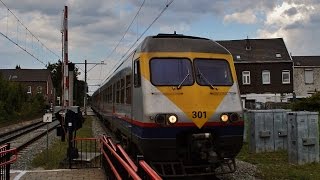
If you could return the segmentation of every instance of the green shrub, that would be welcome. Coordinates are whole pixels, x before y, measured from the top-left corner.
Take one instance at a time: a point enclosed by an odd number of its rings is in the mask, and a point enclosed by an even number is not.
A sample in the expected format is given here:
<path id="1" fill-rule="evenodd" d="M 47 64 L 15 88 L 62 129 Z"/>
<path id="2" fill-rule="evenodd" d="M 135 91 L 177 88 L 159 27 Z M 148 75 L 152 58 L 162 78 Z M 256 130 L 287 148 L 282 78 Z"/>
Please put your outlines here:
<path id="1" fill-rule="evenodd" d="M 33 118 L 42 114 L 45 106 L 45 102 L 44 98 L 42 94 L 37 94 L 34 96 L 28 96 L 24 88 L 21 84 L 14 82 L 8 81 L 2 78 L 0 73 L 0 118 L 1 124 L 9 124 L 15 121 L 23 119 L 28 119 Z"/>
<path id="2" fill-rule="evenodd" d="M 292 110 L 297 111 L 315 111 L 319 112 L 320 110 L 320 92 L 317 93 L 308 98 L 303 99 L 293 103 L 292 106 Z"/>

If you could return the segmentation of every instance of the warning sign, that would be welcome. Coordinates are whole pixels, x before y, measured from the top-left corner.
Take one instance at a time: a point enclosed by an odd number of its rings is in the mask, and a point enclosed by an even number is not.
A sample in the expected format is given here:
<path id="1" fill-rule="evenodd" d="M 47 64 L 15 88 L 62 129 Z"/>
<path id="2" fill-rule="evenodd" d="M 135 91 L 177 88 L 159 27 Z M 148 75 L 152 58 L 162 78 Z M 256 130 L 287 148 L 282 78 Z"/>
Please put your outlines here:
<path id="1" fill-rule="evenodd" d="M 43 122 L 52 122 L 52 113 L 47 113 L 43 115 Z"/>

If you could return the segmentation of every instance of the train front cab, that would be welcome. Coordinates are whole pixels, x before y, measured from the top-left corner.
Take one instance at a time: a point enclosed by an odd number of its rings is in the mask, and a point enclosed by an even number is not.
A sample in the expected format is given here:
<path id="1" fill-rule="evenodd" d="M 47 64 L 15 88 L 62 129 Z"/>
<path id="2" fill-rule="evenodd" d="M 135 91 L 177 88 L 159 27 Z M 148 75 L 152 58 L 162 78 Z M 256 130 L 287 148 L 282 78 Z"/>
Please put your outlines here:
<path id="1" fill-rule="evenodd" d="M 234 166 L 234 158 L 242 148 L 243 134 L 242 107 L 241 105 L 235 70 L 233 63 L 232 56 L 228 54 L 186 53 L 142 53 L 140 63 L 142 93 L 143 119 L 152 123 L 142 123 L 143 128 L 134 125 L 132 129 L 134 133 L 138 134 L 138 142 L 140 150 L 144 155 L 147 160 L 152 162 L 157 171 L 165 177 L 191 175 L 216 174 L 216 168 L 227 162 Z M 177 116 L 178 121 L 171 124 L 169 118 L 172 114 Z M 221 173 L 233 172 L 235 168 L 230 169 Z M 228 120 L 223 121 L 224 115 L 228 116 Z M 216 75 L 211 75 L 213 71 Z M 169 169 L 175 169 L 174 172 Z"/>

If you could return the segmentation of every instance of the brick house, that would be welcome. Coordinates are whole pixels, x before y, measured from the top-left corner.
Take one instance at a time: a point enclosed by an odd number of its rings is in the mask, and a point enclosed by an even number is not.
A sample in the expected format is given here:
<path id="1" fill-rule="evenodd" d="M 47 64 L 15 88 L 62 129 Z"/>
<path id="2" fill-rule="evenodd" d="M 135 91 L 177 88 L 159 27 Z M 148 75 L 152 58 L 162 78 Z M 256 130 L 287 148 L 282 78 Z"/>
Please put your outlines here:
<path id="1" fill-rule="evenodd" d="M 51 74 L 49 70 L 45 69 L 0 69 L 0 73 L 2 74 L 2 78 L 3 78 L 9 81 L 19 82 L 20 83 L 25 87 L 26 91 L 27 94 L 32 95 L 39 93 L 43 94 L 46 101 L 46 103 L 53 102 L 54 98 L 54 89 L 51 77 Z"/>
<path id="2" fill-rule="evenodd" d="M 294 91 L 297 98 L 304 98 L 309 97 L 313 94 L 320 91 L 320 56 L 292 56 L 292 57 L 294 64 L 293 73 L 294 87 Z"/>
<path id="3" fill-rule="evenodd" d="M 293 79 L 292 81 L 293 73 L 293 62 L 284 42 L 282 38 L 276 38 L 272 39 L 252 39 L 230 40 L 216 41 L 230 51 L 234 59 L 243 106 L 247 108 L 260 108 L 256 106 L 264 105 L 267 102 L 286 102 L 292 97 L 293 89 Z"/>

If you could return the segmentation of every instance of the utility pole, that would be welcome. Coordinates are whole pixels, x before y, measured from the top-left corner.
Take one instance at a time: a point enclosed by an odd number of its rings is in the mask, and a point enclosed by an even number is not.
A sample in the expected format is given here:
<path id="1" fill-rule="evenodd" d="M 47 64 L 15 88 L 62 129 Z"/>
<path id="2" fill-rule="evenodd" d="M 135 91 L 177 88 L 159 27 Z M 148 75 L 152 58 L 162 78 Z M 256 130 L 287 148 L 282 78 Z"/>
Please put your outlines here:
<path id="1" fill-rule="evenodd" d="M 87 95 L 88 91 L 87 90 L 88 87 L 87 82 L 87 66 L 88 64 L 101 65 L 105 65 L 104 61 L 102 61 L 99 63 L 88 63 L 86 59 L 84 63 L 73 63 L 76 64 L 84 64 L 85 66 L 85 92 L 84 103 L 85 115 L 87 115 Z"/>
<path id="2" fill-rule="evenodd" d="M 85 115 L 87 115 L 87 92 L 88 94 L 87 89 L 87 60 L 85 60 L 85 92 L 84 103 Z"/>
<path id="3" fill-rule="evenodd" d="M 69 107 L 69 81 L 68 62 L 68 24 L 68 8 L 66 5 L 64 9 L 63 29 L 63 50 L 64 54 L 63 69 L 63 106 L 65 109 L 68 105 Z"/>

